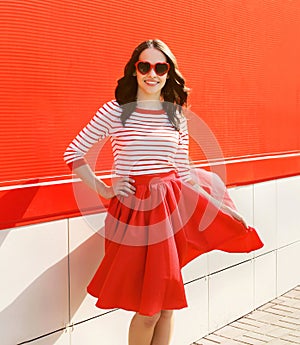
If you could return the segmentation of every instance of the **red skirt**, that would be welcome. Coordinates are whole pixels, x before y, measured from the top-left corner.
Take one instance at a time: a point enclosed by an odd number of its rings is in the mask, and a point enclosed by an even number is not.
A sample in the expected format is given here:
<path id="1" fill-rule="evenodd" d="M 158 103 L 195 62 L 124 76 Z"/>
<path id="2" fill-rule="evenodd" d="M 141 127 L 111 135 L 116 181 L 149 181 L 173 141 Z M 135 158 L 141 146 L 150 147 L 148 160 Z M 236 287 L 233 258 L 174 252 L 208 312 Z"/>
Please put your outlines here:
<path id="1" fill-rule="evenodd" d="M 248 252 L 261 248 L 263 245 L 255 229 L 251 227 L 247 228 L 242 224 L 210 203 L 187 183 L 183 182 L 173 173 L 166 174 L 134 176 L 136 190 L 135 195 L 127 197 L 115 197 L 111 199 L 105 223 L 105 255 L 99 267 L 87 288 L 88 292 L 98 299 L 96 305 L 100 308 L 106 309 L 117 308 L 138 312 L 143 315 L 152 315 L 162 310 L 183 309 L 187 304 L 181 272 L 181 268 L 199 255 L 216 249 L 227 252 Z M 216 175 L 201 169 L 195 169 L 199 184 L 217 199 L 222 200 L 228 206 L 235 208 L 222 181 Z"/>

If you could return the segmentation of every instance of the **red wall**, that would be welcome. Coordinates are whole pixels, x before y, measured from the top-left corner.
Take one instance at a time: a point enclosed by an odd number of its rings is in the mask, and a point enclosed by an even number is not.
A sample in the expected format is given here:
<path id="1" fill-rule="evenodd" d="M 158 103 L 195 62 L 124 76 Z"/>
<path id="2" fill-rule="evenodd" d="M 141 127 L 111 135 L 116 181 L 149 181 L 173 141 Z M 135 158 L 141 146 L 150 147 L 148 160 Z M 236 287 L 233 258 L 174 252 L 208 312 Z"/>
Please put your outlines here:
<path id="1" fill-rule="evenodd" d="M 192 90 L 190 98 L 191 110 L 203 119 L 217 139 L 227 163 L 227 185 L 241 184 L 300 174 L 300 54 L 299 39 L 300 5 L 298 1 L 275 0 L 271 1 L 203 0 L 185 1 L 181 0 L 155 1 L 126 0 L 122 1 L 68 0 L 41 1 L 37 0 L 17 1 L 0 1 L 0 73 L 1 121 L 0 190 L 1 228 L 71 216 L 78 213 L 70 183 L 61 184 L 71 176 L 62 159 L 63 152 L 70 141 L 94 114 L 102 103 L 113 98 L 116 80 L 120 77 L 134 47 L 147 38 L 160 38 L 169 45 L 177 57 L 180 68 Z M 106 148 L 97 169 L 102 172 L 111 168 L 110 149 Z M 196 162 L 204 162 L 205 158 L 200 148 L 191 139 L 191 158 Z"/>

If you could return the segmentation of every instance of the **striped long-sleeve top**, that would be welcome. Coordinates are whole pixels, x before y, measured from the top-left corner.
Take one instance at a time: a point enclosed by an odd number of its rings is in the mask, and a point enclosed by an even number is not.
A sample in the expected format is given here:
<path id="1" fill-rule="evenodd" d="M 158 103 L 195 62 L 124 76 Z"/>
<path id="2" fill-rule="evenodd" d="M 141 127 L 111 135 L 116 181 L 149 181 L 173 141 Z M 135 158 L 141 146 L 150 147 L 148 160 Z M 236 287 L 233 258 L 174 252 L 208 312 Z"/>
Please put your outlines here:
<path id="1" fill-rule="evenodd" d="M 181 123 L 179 132 L 174 128 L 170 122 L 164 110 L 149 110 L 136 108 L 123 127 L 120 117 L 122 110 L 117 102 L 114 100 L 104 104 L 96 113 L 89 123 L 81 131 L 70 144 L 64 154 L 64 159 L 71 169 L 87 163 L 84 156 L 95 143 L 108 136 L 110 137 L 115 166 L 115 173 L 121 176 L 163 173 L 169 172 L 175 170 L 180 178 L 184 180 L 190 180 L 190 169 L 188 153 L 189 140 L 186 120 L 183 116 Z"/>

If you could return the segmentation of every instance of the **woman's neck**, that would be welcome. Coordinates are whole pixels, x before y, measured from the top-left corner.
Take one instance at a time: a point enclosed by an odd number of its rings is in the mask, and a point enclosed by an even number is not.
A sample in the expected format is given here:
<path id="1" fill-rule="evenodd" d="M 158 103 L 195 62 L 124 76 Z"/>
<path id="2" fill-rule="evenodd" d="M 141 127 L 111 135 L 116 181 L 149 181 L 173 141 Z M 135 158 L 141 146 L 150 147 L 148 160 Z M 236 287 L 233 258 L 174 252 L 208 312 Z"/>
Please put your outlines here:
<path id="1" fill-rule="evenodd" d="M 137 100 L 137 107 L 141 109 L 158 110 L 163 109 L 161 100 Z"/>

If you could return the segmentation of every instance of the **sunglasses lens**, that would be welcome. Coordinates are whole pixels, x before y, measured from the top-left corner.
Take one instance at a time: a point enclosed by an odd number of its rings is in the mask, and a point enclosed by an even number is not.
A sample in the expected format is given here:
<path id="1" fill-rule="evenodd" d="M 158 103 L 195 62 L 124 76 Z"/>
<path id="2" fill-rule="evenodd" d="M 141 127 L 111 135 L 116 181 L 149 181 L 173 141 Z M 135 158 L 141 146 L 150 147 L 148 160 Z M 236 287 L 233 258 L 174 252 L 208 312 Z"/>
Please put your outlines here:
<path id="1" fill-rule="evenodd" d="M 158 75 L 165 75 L 163 74 L 167 73 L 168 69 L 168 65 L 165 63 L 157 63 L 155 66 L 155 71 L 157 74 Z"/>
<path id="2" fill-rule="evenodd" d="M 150 70 L 150 64 L 147 62 L 139 62 L 137 66 L 138 70 L 141 74 L 145 74 L 149 72 Z"/>

